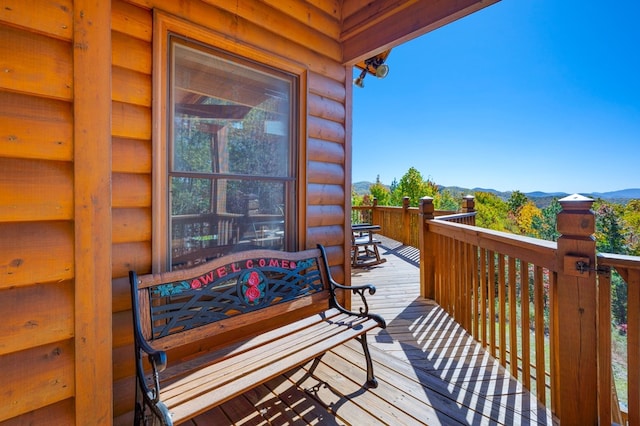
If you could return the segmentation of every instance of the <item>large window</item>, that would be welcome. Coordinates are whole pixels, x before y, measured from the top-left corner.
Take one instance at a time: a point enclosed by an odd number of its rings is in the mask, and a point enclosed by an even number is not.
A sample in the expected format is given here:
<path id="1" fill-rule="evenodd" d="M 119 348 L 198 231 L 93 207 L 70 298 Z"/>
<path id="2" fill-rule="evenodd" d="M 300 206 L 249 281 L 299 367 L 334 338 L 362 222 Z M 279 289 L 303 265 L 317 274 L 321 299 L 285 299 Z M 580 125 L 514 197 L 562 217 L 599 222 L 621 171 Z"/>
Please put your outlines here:
<path id="1" fill-rule="evenodd" d="M 169 40 L 169 73 L 167 167 L 167 235 L 169 266 L 173 269 L 197 263 L 232 252 L 259 247 L 278 249 L 292 249 L 295 220 L 295 136 L 297 132 L 297 77 L 263 65 L 172 36 Z"/>

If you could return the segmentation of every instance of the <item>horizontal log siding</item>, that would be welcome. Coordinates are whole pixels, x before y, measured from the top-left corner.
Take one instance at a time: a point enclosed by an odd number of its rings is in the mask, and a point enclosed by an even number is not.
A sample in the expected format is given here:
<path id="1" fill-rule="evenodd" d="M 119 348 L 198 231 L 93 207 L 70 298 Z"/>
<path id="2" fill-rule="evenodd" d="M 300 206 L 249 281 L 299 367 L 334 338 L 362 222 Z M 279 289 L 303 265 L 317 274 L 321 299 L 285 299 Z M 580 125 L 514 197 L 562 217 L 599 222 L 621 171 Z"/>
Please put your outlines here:
<path id="1" fill-rule="evenodd" d="M 340 64 L 341 54 L 337 38 L 339 23 L 336 1 L 317 0 L 311 4 L 282 5 L 278 2 L 244 2 L 239 4 L 222 1 L 192 2 L 188 6 L 169 0 L 113 1 L 112 12 L 113 89 L 112 131 L 113 141 L 113 317 L 114 409 L 115 423 L 130 424 L 133 395 L 129 290 L 125 277 L 129 268 L 143 272 L 151 270 L 151 218 L 152 205 L 151 182 L 152 154 L 151 77 L 152 57 L 151 43 L 153 7 L 185 20 L 236 39 L 239 45 L 247 45 L 265 52 L 263 57 L 256 59 L 268 62 L 271 55 L 293 61 L 308 69 L 305 101 L 308 115 L 301 118 L 307 127 L 302 131 L 308 138 L 300 149 L 307 159 L 302 158 L 300 182 L 306 186 L 302 196 L 307 206 L 301 221 L 307 226 L 306 245 L 312 246 L 319 242 L 325 243 L 335 277 L 343 281 L 345 274 L 344 234 L 346 107 L 346 69 Z M 273 28 L 286 28 L 288 31 L 273 31 Z M 335 15 L 326 13 L 334 9 Z"/>
<path id="2" fill-rule="evenodd" d="M 0 168 L 5 171 L 0 178 L 0 295 L 3 312 L 13 319 L 3 324 L 3 335 L 11 337 L 0 341 L 0 371 L 22 371 L 0 397 L 4 401 L 20 401 L 0 411 L 0 421 L 20 415 L 20 422 L 41 418 L 62 424 L 74 423 L 73 289 L 73 103 L 72 4 L 70 0 L 39 4 L 35 10 L 30 2 L 14 2 L 0 11 L 0 58 L 11 58 L 0 78 L 0 140 Z M 276 1 L 233 3 L 222 0 L 185 4 L 168 0 L 113 0 L 112 5 L 112 214 L 114 414 L 118 420 L 130 419 L 133 365 L 131 361 L 130 306 L 126 276 L 128 270 L 151 271 L 152 44 L 153 8 L 157 8 L 261 50 L 265 62 L 272 55 L 294 61 L 307 69 L 306 129 L 300 181 L 305 186 L 306 216 L 299 219 L 307 225 L 306 245 L 324 242 L 336 278 L 344 280 L 344 233 L 346 109 L 346 69 L 341 63 L 339 1 L 321 0 L 297 4 L 282 4 Z M 28 374 L 15 367 L 19 361 L 30 366 Z M 56 376 L 43 383 L 45 372 Z"/>
<path id="3" fill-rule="evenodd" d="M 74 283 L 73 180 L 73 96 L 72 6 L 70 0 L 53 2 L 34 2 L 12 1 L 0 8 L 0 137 L 0 261 L 0 310 L 4 319 L 0 327 L 0 375 L 4 379 L 0 395 L 0 422 L 11 418 L 18 424 L 74 424 L 74 418 Z"/>

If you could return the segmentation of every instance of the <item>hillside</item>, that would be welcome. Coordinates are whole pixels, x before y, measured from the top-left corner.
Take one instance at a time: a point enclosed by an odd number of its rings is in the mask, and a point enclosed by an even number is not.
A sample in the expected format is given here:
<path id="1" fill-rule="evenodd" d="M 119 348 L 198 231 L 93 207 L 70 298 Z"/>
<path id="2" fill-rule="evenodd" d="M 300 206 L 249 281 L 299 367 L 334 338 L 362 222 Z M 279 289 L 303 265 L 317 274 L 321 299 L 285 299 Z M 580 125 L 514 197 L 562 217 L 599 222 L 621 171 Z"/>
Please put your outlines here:
<path id="1" fill-rule="evenodd" d="M 640 199 L 640 188 L 633 188 L 600 193 L 580 194 L 595 199 L 603 199 L 614 203 L 625 204 L 632 199 Z M 457 197 L 478 192 L 485 192 L 492 193 L 505 200 L 511 196 L 511 191 L 498 191 L 493 189 L 483 188 L 473 188 L 471 189 L 453 186 L 443 187 Z M 554 198 L 562 198 L 570 194 L 559 192 L 550 193 L 539 191 L 523 193 L 540 208 L 548 206 Z M 369 193 L 369 189 L 373 182 L 361 181 L 353 183 L 353 187 L 356 194 L 361 195 Z"/>

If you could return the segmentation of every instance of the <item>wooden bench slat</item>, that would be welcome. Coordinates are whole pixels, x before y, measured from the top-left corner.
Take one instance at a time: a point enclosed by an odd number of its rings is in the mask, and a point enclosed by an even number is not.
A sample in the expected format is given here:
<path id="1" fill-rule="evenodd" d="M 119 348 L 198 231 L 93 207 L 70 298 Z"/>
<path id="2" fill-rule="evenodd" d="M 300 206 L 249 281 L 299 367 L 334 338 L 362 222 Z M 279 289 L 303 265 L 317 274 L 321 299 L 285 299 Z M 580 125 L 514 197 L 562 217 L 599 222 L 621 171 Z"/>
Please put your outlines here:
<path id="1" fill-rule="evenodd" d="M 265 382 L 281 374 L 305 363 L 315 358 L 319 355 L 361 334 L 361 332 L 352 329 L 320 341 L 298 352 L 286 355 L 274 362 L 263 365 L 259 369 L 255 369 L 249 373 L 238 376 L 236 380 L 227 383 L 217 388 L 209 389 L 207 393 L 202 393 L 198 396 L 191 399 L 187 402 L 179 405 L 168 405 L 173 418 L 176 423 L 188 420 L 206 411 L 213 405 L 218 405 L 231 399 L 236 396 L 241 394 L 248 389 Z M 362 326 L 367 331 L 379 326 L 377 322 L 367 319 Z"/>
<path id="2" fill-rule="evenodd" d="M 342 314 L 336 309 L 331 309 L 319 314 L 307 317 L 297 321 L 266 332 L 247 340 L 226 346 L 222 349 L 206 354 L 200 356 L 195 359 L 182 362 L 168 369 L 162 376 L 173 377 L 184 375 L 197 368 L 202 368 L 203 363 L 208 364 L 219 361 L 225 358 L 235 356 L 244 351 L 248 351 L 256 347 L 281 337 L 286 334 L 308 327 L 312 326 L 323 320 L 322 314 L 331 319 L 339 315 L 346 316 L 346 314 Z"/>
<path id="3" fill-rule="evenodd" d="M 188 377 L 166 384 L 162 393 L 163 400 L 182 394 L 185 390 L 194 386 L 193 380 L 197 378 L 204 379 L 208 376 L 216 376 L 220 378 L 229 373 L 234 374 L 236 365 L 260 365 L 266 357 L 276 356 L 288 350 L 295 350 L 297 346 L 324 338 L 328 334 L 341 332 L 340 328 L 326 321 L 318 321 L 319 316 L 309 317 L 315 321 L 313 325 L 299 328 L 293 332 L 289 329 L 276 340 L 272 339 L 258 346 L 249 339 L 246 349 L 242 343 L 242 350 L 236 349 L 232 352 L 216 351 L 213 356 L 219 355 L 218 359 L 207 356 L 189 362 L 199 367 L 196 373 L 182 374 Z M 344 321 L 345 314 L 332 317 Z M 168 371 L 172 378 L 176 376 L 175 371 Z M 362 318 L 359 323 L 367 318 Z"/>
<path id="4" fill-rule="evenodd" d="M 289 335 L 262 347 L 256 347 L 250 351 L 244 352 L 234 357 L 224 359 L 199 370 L 166 387 L 162 392 L 162 398 L 167 405 L 172 405 L 171 398 L 183 399 L 191 397 L 189 392 L 203 383 L 208 383 L 212 385 L 216 383 L 223 383 L 232 380 L 239 375 L 245 374 L 266 364 L 273 362 L 290 353 L 296 352 L 313 345 L 320 341 L 328 339 L 345 332 L 349 329 L 344 326 L 339 326 L 325 322 L 317 324 L 313 329 L 306 329 Z M 358 334 L 362 332 L 360 323 L 367 319 L 363 318 L 357 325 Z"/>

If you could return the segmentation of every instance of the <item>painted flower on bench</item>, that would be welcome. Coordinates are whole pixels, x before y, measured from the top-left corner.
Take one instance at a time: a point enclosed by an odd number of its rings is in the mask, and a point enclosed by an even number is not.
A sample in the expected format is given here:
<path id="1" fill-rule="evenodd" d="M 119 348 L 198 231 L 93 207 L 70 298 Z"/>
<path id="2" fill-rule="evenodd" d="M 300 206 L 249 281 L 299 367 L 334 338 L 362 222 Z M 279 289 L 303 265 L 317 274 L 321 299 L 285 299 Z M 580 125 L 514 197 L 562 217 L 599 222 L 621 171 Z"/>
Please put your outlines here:
<path id="1" fill-rule="evenodd" d="M 264 296 L 265 284 L 265 278 L 260 271 L 254 270 L 244 272 L 239 280 L 240 288 L 245 302 L 251 305 L 257 305 Z"/>

